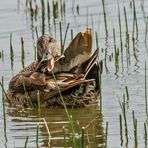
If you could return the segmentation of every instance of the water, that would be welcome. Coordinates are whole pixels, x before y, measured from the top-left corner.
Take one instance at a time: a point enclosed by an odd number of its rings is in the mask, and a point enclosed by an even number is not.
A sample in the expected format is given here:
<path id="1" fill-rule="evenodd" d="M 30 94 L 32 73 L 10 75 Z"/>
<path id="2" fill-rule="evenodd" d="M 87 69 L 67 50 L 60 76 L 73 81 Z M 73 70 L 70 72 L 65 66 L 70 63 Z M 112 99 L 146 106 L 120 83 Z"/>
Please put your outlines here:
<path id="1" fill-rule="evenodd" d="M 142 11 L 141 4 L 142 0 L 135 0 L 138 25 L 138 40 L 135 45 L 138 50 L 136 52 L 137 59 L 134 56 L 132 41 L 133 21 L 133 9 L 129 4 L 133 1 L 125 0 L 119 0 L 120 11 L 121 15 L 122 37 L 124 50 L 123 59 L 123 65 L 121 61 L 121 53 L 119 56 L 119 70 L 117 73 L 115 69 L 114 58 L 110 62 L 108 56 L 115 52 L 114 51 L 113 28 L 115 28 L 117 49 L 118 47 L 120 51 L 120 37 L 118 17 L 118 8 L 117 1 L 106 0 L 105 4 L 107 19 L 108 37 L 106 37 L 102 4 L 101 0 L 84 1 L 80 0 L 75 1 L 73 12 L 72 9 L 73 0 L 66 0 L 66 15 L 62 18 L 60 15 L 55 22 L 62 21 L 63 36 L 67 25 L 70 22 L 70 28 L 68 32 L 68 36 L 66 42 L 67 46 L 71 39 L 70 29 L 73 29 L 74 34 L 85 29 L 87 26 L 93 28 L 93 33 L 97 32 L 99 40 L 98 41 L 100 48 L 107 48 L 107 63 L 106 61 L 107 68 L 104 67 L 102 78 L 102 87 L 103 107 L 102 116 L 99 112 L 99 106 L 92 107 L 81 109 L 74 109 L 72 113 L 75 125 L 78 126 L 77 122 L 79 121 L 80 127 L 85 126 L 95 119 L 92 124 L 88 129 L 88 133 L 90 134 L 91 147 L 102 147 L 105 143 L 105 133 L 106 123 L 108 120 L 108 137 L 107 144 L 109 148 L 128 147 L 135 147 L 134 136 L 134 132 L 132 116 L 132 110 L 135 110 L 135 117 L 138 122 L 138 148 L 148 147 L 145 145 L 144 132 L 144 127 L 143 125 L 146 120 L 145 105 L 145 83 L 144 68 L 145 60 L 148 61 L 146 49 L 145 39 L 146 25 L 144 16 L 148 16 L 148 2 L 144 0 L 144 11 Z M 1 134 L 0 143 L 0 147 L 24 147 L 27 136 L 29 137 L 27 147 L 36 147 L 36 139 L 37 125 L 39 125 L 39 147 L 46 147 L 49 141 L 52 147 L 63 147 L 64 143 L 63 136 L 63 126 L 67 127 L 68 123 L 67 117 L 64 109 L 43 109 L 39 115 L 36 109 L 27 109 L 23 110 L 12 108 L 6 105 L 6 117 L 7 125 L 6 132 L 4 132 L 3 119 L 2 97 L 0 97 L 0 130 Z M 0 77 L 4 75 L 4 85 L 7 90 L 8 86 L 8 83 L 12 76 L 14 75 L 22 69 L 21 56 L 21 37 L 24 37 L 25 51 L 25 65 L 30 64 L 34 59 L 34 48 L 36 37 L 34 26 L 37 25 L 40 36 L 41 34 L 41 14 L 36 23 L 32 23 L 29 15 L 26 11 L 25 2 L 18 0 L 6 0 L 0 2 L 0 51 L 4 50 L 4 63 L 0 58 Z M 124 129 L 124 122 L 123 125 L 123 145 L 121 147 L 119 114 L 122 114 L 118 99 L 122 101 L 123 95 L 125 92 L 125 86 L 128 86 L 130 100 L 126 104 L 127 112 L 128 142 L 127 144 Z M 128 26 L 130 37 L 130 60 L 131 64 L 127 66 L 125 40 L 125 30 L 126 32 L 123 7 L 126 6 Z M 50 24 L 50 33 L 60 41 L 59 24 L 56 25 L 56 34 L 54 30 L 53 17 L 51 17 Z M 12 33 L 12 40 L 14 52 L 13 65 L 13 70 L 11 68 L 9 40 L 11 31 Z M 51 139 L 50 139 L 44 122 L 44 118 L 47 123 L 51 134 Z M 93 49 L 96 49 L 95 34 L 94 35 Z M 104 60 L 104 52 L 100 54 L 100 58 Z M 79 6 L 79 15 L 77 14 L 76 7 Z M 46 32 L 48 33 L 48 27 L 46 18 Z M 95 130 L 95 138 L 93 138 L 93 127 Z M 68 145 L 69 147 L 73 141 L 69 140 Z M 96 146 L 92 141 L 95 139 Z"/>

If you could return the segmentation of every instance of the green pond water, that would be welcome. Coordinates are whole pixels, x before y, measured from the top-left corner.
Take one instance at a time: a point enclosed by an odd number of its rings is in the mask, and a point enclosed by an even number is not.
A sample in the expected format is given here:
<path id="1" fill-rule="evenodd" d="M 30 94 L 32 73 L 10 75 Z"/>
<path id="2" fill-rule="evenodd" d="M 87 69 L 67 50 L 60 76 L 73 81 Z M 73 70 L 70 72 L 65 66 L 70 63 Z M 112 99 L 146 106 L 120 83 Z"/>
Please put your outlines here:
<path id="1" fill-rule="evenodd" d="M 66 28 L 69 22 L 70 23 L 65 44 L 65 48 L 71 40 L 71 30 L 73 30 L 73 35 L 80 31 L 83 31 L 87 26 L 93 29 L 93 49 L 96 50 L 96 44 L 95 31 L 98 36 L 98 43 L 100 50 L 100 54 L 99 58 L 103 60 L 102 87 L 102 113 L 99 112 L 100 108 L 99 104 L 95 106 L 91 106 L 87 108 L 74 109 L 69 111 L 72 115 L 75 128 L 76 134 L 80 135 L 82 126 L 86 126 L 90 124 L 85 133 L 85 144 L 91 147 L 104 147 L 105 145 L 106 122 L 108 122 L 108 126 L 107 147 L 112 148 L 126 147 L 130 148 L 132 147 L 147 148 L 147 139 L 145 138 L 144 123 L 146 123 L 146 129 L 148 126 L 148 120 L 146 114 L 145 91 L 147 91 L 148 93 L 148 88 L 145 90 L 145 60 L 148 66 L 147 34 L 148 26 L 145 25 L 148 23 L 148 0 L 135 0 L 135 4 L 137 21 L 135 20 L 134 35 L 134 44 L 132 39 L 133 29 L 133 19 L 134 13 L 133 0 L 105 0 L 105 7 L 107 27 L 108 34 L 106 35 L 104 20 L 104 15 L 103 11 L 102 0 L 65 0 L 65 14 L 61 15 L 60 8 L 58 8 L 59 14 L 55 20 L 54 19 L 52 13 L 52 1 L 49 0 L 51 10 L 49 23 L 47 17 L 47 13 L 45 13 L 45 32 L 53 36 L 60 41 L 60 35 L 59 22 L 62 22 L 63 39 Z M 0 59 L 0 78 L 4 76 L 4 87 L 7 91 L 9 80 L 22 69 L 21 50 L 21 36 L 24 40 L 25 52 L 25 57 L 24 62 L 27 67 L 34 59 L 34 48 L 37 38 L 35 28 L 37 26 L 38 34 L 41 35 L 42 29 L 42 21 L 41 4 L 38 0 L 39 13 L 36 21 L 32 19 L 28 10 L 30 4 L 26 7 L 26 0 L 0 0 L 0 52 L 4 52 L 4 60 Z M 64 109 L 48 109 L 42 108 L 40 113 L 38 113 L 37 109 L 21 109 L 9 107 L 7 102 L 5 106 L 6 116 L 6 130 L 4 130 L 4 123 L 2 97 L 2 90 L 0 87 L 0 147 L 24 147 L 27 136 L 28 138 L 27 147 L 36 147 L 37 124 L 38 126 L 38 147 L 47 147 L 49 142 L 51 147 L 63 147 L 64 145 L 63 127 L 68 127 L 68 120 Z M 123 102 L 123 94 L 125 94 L 125 102 L 127 126 L 128 130 L 128 135 L 126 136 L 123 116 L 119 101 Z M 129 38 L 129 46 L 130 56 L 127 58 L 126 26 L 125 22 L 124 7 L 126 8 Z M 115 58 L 113 28 L 115 28 L 116 40 L 116 47 L 119 48 L 119 63 L 117 67 L 115 65 Z M 137 143 L 135 142 L 133 121 L 132 112 L 134 110 L 137 121 Z M 119 6 L 121 23 L 123 50 L 123 56 L 121 53 L 121 46 L 119 22 L 118 2 Z M 12 43 L 14 51 L 13 65 L 11 61 L 10 50 L 10 33 L 12 33 Z M 67 144 L 70 148 L 72 145 L 72 135 L 70 130 L 67 135 Z M 120 113 L 122 116 L 122 133 L 121 135 L 119 117 Z M 127 100 L 125 86 L 128 86 L 129 100 Z M 47 130 L 45 120 L 50 130 L 50 138 Z M 147 81 L 146 85 L 148 86 L 148 68 L 147 69 Z M 45 0 L 45 9 L 47 4 L 47 0 Z M 60 0 L 58 2 L 60 7 L 60 2 Z M 136 21 L 138 27 L 136 28 Z"/>

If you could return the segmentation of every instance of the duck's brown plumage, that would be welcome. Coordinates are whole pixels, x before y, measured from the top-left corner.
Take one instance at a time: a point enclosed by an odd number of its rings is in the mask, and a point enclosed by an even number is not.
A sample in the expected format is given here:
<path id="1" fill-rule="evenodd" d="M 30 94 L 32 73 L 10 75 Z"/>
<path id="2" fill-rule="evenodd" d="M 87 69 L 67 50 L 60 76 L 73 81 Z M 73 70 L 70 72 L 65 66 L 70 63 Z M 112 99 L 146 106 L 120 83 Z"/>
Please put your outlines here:
<path id="1" fill-rule="evenodd" d="M 65 103 L 67 107 L 83 107 L 89 104 L 96 103 L 98 90 L 97 92 L 95 88 L 96 87 L 95 80 L 98 75 L 98 70 L 93 77 L 88 77 L 91 72 L 97 69 L 95 67 L 100 67 L 96 63 L 98 55 L 98 49 L 91 57 L 90 55 L 77 66 L 75 63 L 69 65 L 71 72 L 62 72 L 65 68 L 57 70 L 55 74 L 47 71 L 46 66 L 47 68 L 47 61 L 40 62 L 40 60 L 34 62 L 29 66 L 12 78 L 9 84 L 9 88 L 7 94 L 9 101 L 12 105 L 27 106 L 31 105 L 36 106 L 37 102 L 37 97 L 40 96 L 41 104 L 48 107 L 63 107 L 63 102 L 61 98 L 62 96 Z M 65 57 L 65 62 L 70 58 L 69 60 L 73 59 L 75 60 L 78 55 L 74 52 L 74 56 L 71 58 L 66 55 L 69 52 L 73 52 L 73 50 L 77 49 L 78 45 L 73 47 L 72 45 L 76 39 L 77 40 L 76 44 L 82 45 L 88 43 L 87 48 L 83 48 L 83 52 L 90 54 L 91 52 L 92 41 L 87 41 L 83 39 L 79 38 L 79 33 L 77 38 L 74 39 L 66 50 L 64 55 Z M 89 33 L 87 40 L 91 36 Z M 82 43 L 79 41 L 84 41 Z"/>

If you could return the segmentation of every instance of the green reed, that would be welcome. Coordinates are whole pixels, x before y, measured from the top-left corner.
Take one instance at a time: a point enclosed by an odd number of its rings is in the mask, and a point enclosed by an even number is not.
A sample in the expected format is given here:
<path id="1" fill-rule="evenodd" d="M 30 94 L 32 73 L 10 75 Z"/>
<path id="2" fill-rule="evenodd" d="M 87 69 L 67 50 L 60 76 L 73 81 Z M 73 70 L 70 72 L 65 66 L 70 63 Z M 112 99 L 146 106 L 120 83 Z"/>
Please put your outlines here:
<path id="1" fill-rule="evenodd" d="M 98 49 L 99 48 L 98 39 L 98 34 L 99 33 L 95 32 L 96 44 L 96 48 Z"/>
<path id="2" fill-rule="evenodd" d="M 85 127 L 82 127 L 82 132 L 81 136 L 82 144 L 82 148 L 85 148 L 84 137 L 84 135 Z"/>
<path id="3" fill-rule="evenodd" d="M 66 5 L 65 0 L 63 2 L 63 11 L 65 17 L 66 11 Z"/>
<path id="4" fill-rule="evenodd" d="M 44 117 L 43 120 L 48 134 L 48 147 L 50 147 L 50 144 L 51 140 L 50 142 L 51 136 L 51 134 L 49 128 L 45 119 Z"/>
<path id="5" fill-rule="evenodd" d="M 47 0 L 47 13 L 48 23 L 48 27 L 50 33 L 50 7 L 49 0 Z"/>
<path id="6" fill-rule="evenodd" d="M 88 130 L 86 132 L 87 141 L 89 145 L 88 144 L 88 148 L 90 148 L 90 140 Z"/>
<path id="7" fill-rule="evenodd" d="M 71 40 L 73 40 L 73 29 L 71 29 Z"/>
<path id="8" fill-rule="evenodd" d="M 35 20 L 37 23 L 38 17 L 38 6 L 39 5 L 35 4 L 35 8 L 34 12 L 35 16 Z"/>
<path id="9" fill-rule="evenodd" d="M 45 33 L 45 7 L 44 0 L 41 0 L 42 12 L 42 35 L 46 34 Z"/>
<path id="10" fill-rule="evenodd" d="M 66 29 L 63 42 L 62 45 L 63 50 L 62 52 L 63 54 L 65 44 L 68 31 L 70 23 L 68 23 Z"/>
<path id="11" fill-rule="evenodd" d="M 148 124 L 144 123 L 144 135 L 145 143 L 145 147 L 147 147 L 147 125 Z"/>
<path id="12" fill-rule="evenodd" d="M 91 25 L 92 31 L 92 35 L 94 35 L 94 26 L 93 15 L 91 15 Z"/>
<path id="13" fill-rule="evenodd" d="M 134 110 L 132 111 L 133 121 L 134 131 L 134 135 L 135 147 L 137 147 L 138 143 L 137 130 L 137 119 L 135 119 L 135 117 Z"/>
<path id="14" fill-rule="evenodd" d="M 66 130 L 64 125 L 63 129 L 64 137 L 64 148 L 67 148 L 67 144 L 66 135 Z"/>
<path id="15" fill-rule="evenodd" d="M 76 6 L 77 14 L 79 15 L 80 14 L 79 11 L 80 13 L 79 9 L 79 5 Z"/>
<path id="16" fill-rule="evenodd" d="M 88 28 L 89 22 L 89 11 L 87 6 L 86 11 L 86 28 Z"/>
<path id="17" fill-rule="evenodd" d="M 113 32 L 114 42 L 114 48 L 115 60 L 115 64 L 116 72 L 118 72 L 119 66 L 119 62 L 118 58 L 119 54 L 119 49 L 117 49 L 116 43 L 116 39 L 115 28 L 113 28 Z"/>
<path id="18" fill-rule="evenodd" d="M 100 102 L 100 113 L 102 113 L 102 83 L 101 70 L 101 66 L 99 65 L 98 75 L 99 81 L 99 86 L 98 91 L 99 89 Z"/>
<path id="19" fill-rule="evenodd" d="M 122 33 L 121 20 L 120 12 L 119 1 L 118 3 L 118 19 L 119 23 L 120 37 L 120 43 L 121 49 L 121 53 L 123 53 L 123 44 L 122 37 Z"/>
<path id="20" fill-rule="evenodd" d="M 4 63 L 4 52 L 3 49 L 0 53 L 0 60 L 1 58 Z"/>
<path id="21" fill-rule="evenodd" d="M 104 17 L 104 22 L 105 26 L 106 38 L 108 36 L 108 32 L 107 23 L 106 15 L 105 4 L 105 0 L 102 0 L 102 4 Z"/>
<path id="22" fill-rule="evenodd" d="M 2 79 L 0 83 L 2 88 L 2 97 L 3 111 L 3 115 L 4 121 L 3 119 L 4 125 L 4 133 L 6 130 L 6 114 L 5 107 L 4 94 L 5 90 L 4 92 L 4 79 L 2 75 Z"/>
<path id="23" fill-rule="evenodd" d="M 3 62 L 4 60 L 4 55 L 3 51 L 4 50 L 0 51 L 0 60 L 1 58 Z"/>
<path id="24" fill-rule="evenodd" d="M 146 115 L 148 118 L 148 113 L 147 100 L 147 70 L 146 59 L 145 61 L 145 105 Z"/>
<path id="25" fill-rule="evenodd" d="M 129 40 L 130 42 L 129 38 L 129 34 L 128 27 L 127 16 L 126 9 L 124 6 L 124 15 L 125 19 L 126 33 L 126 53 L 127 61 L 127 65 L 131 64 L 130 63 L 130 45 Z"/>
<path id="26" fill-rule="evenodd" d="M 126 32 L 126 41 L 128 41 L 128 37 L 127 39 L 129 33 L 128 28 L 127 15 L 125 5 L 124 7 L 124 14 L 125 20 Z"/>
<path id="27" fill-rule="evenodd" d="M 24 65 L 25 54 L 24 45 L 24 41 L 22 36 L 21 38 L 21 55 L 22 67 L 22 68 L 26 67 Z"/>
<path id="28" fill-rule="evenodd" d="M 9 99 L 6 92 L 4 88 L 3 79 L 3 75 L 2 77 L 2 82 L 0 82 L 0 85 L 2 89 L 2 96 L 4 99 L 4 95 L 9 103 Z"/>
<path id="29" fill-rule="evenodd" d="M 126 113 L 126 108 L 125 95 L 123 95 L 123 102 L 121 103 L 119 99 L 119 101 L 120 107 L 123 115 L 124 121 L 125 131 L 126 145 L 128 145 L 128 132 L 127 121 L 126 116 L 127 118 Z"/>
<path id="30" fill-rule="evenodd" d="M 14 55 L 12 43 L 12 32 L 10 35 L 10 58 L 11 64 L 11 68 L 13 68 L 13 63 Z"/>
<path id="31" fill-rule="evenodd" d="M 129 99 L 129 93 L 128 88 L 129 87 L 125 86 L 126 94 L 127 98 L 127 102 Z"/>
<path id="32" fill-rule="evenodd" d="M 52 5 L 53 9 L 52 7 L 53 13 L 53 19 L 55 20 L 58 16 L 58 1 L 53 0 L 52 3 Z"/>
<path id="33" fill-rule="evenodd" d="M 37 95 L 37 104 L 38 112 L 42 111 L 41 110 L 41 103 L 40 94 L 38 90 Z"/>
<path id="34" fill-rule="evenodd" d="M 133 9 L 134 13 L 133 11 L 134 16 L 132 17 L 134 17 L 133 22 L 133 28 L 134 30 L 134 25 L 136 22 L 136 38 L 138 41 L 138 27 L 137 16 L 136 11 L 135 0 L 133 0 L 133 7 L 134 11 Z M 134 34 L 134 31 L 133 32 Z"/>
<path id="35" fill-rule="evenodd" d="M 25 5 L 27 9 L 28 5 L 28 4 L 30 0 L 26 0 L 26 1 Z"/>
<path id="36" fill-rule="evenodd" d="M 62 31 L 62 25 L 60 21 L 59 23 L 60 34 L 60 38 L 61 50 L 61 54 L 62 54 L 64 50 L 63 46 L 63 42 Z"/>
<path id="37" fill-rule="evenodd" d="M 64 99 L 62 95 L 61 91 L 56 81 L 56 78 L 53 72 L 52 71 L 52 75 L 54 79 L 56 86 L 58 90 L 58 92 L 60 96 L 62 102 L 67 116 L 69 123 L 69 125 L 72 131 L 73 135 L 72 136 L 74 146 L 75 148 L 76 142 L 75 131 L 73 122 L 72 117 L 73 116 L 69 114 L 68 110 L 64 101 Z"/>
<path id="38" fill-rule="evenodd" d="M 28 148 L 27 147 L 29 136 L 27 136 L 26 139 L 25 143 L 24 148 Z"/>
<path id="39" fill-rule="evenodd" d="M 105 148 L 107 148 L 107 144 L 108 136 L 108 122 L 106 122 L 106 126 L 105 139 Z"/>
<path id="40" fill-rule="evenodd" d="M 62 18 L 64 16 L 63 7 L 63 0 L 60 0 L 60 12 Z"/>
<path id="41" fill-rule="evenodd" d="M 36 147 L 39 148 L 39 144 L 38 146 L 39 140 L 38 142 L 39 136 L 39 124 L 37 124 L 36 137 Z"/>
<path id="42" fill-rule="evenodd" d="M 123 132 L 122 127 L 122 115 L 120 113 L 119 117 L 120 125 L 120 134 L 121 146 L 123 145 L 123 134 L 122 130 Z"/>
<path id="43" fill-rule="evenodd" d="M 147 41 L 148 29 L 148 15 L 146 18 L 145 24 L 146 22 L 146 26 L 145 37 L 145 44 L 147 55 L 148 53 L 148 48 Z"/>

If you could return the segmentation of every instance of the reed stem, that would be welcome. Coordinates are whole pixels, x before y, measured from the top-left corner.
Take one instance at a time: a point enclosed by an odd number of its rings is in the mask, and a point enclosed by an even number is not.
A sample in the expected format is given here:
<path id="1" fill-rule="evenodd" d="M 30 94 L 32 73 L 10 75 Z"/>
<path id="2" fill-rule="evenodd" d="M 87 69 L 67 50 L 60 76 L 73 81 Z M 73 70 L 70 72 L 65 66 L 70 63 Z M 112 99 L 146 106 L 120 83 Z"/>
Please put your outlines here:
<path id="1" fill-rule="evenodd" d="M 11 70 L 13 67 L 13 61 L 14 55 L 12 43 L 12 32 L 10 35 L 10 54 L 11 66 Z"/>
<path id="2" fill-rule="evenodd" d="M 21 56 L 22 66 L 23 70 L 25 66 L 24 65 L 25 54 L 24 47 L 24 41 L 22 36 L 21 38 L 21 54 L 22 52 Z"/>
<path id="3" fill-rule="evenodd" d="M 127 99 L 128 102 L 129 100 L 129 94 L 128 87 L 126 85 L 125 87 Z"/>
<path id="4" fill-rule="evenodd" d="M 38 90 L 37 97 L 37 104 L 38 112 L 42 111 L 41 110 L 41 105 L 40 100 L 41 102 L 40 98 L 40 94 Z"/>
<path id="5" fill-rule="evenodd" d="M 104 22 L 105 26 L 106 38 L 108 35 L 107 22 L 106 16 L 105 5 L 105 0 L 102 0 L 102 4 L 104 17 Z"/>
<path id="6" fill-rule="evenodd" d="M 147 100 L 147 70 L 146 59 L 145 62 L 145 105 L 146 115 L 148 119 L 148 113 Z"/>
<path id="7" fill-rule="evenodd" d="M 82 127 L 82 134 L 81 138 L 82 142 L 82 148 L 85 148 L 84 139 L 84 133 L 85 127 Z"/>
<path id="8" fill-rule="evenodd" d="M 63 45 L 62 32 L 62 25 L 60 21 L 59 23 L 60 33 L 60 37 L 61 49 L 61 53 L 62 55 L 64 50 Z"/>
<path id="9" fill-rule="evenodd" d="M 122 38 L 122 34 L 121 21 L 120 11 L 119 2 L 118 3 L 118 17 L 119 23 L 120 37 L 120 43 L 121 49 L 121 53 L 123 53 L 123 45 Z"/>
<path id="10" fill-rule="evenodd" d="M 64 48 L 65 44 L 68 31 L 70 23 L 69 22 L 66 28 L 64 39 L 63 43 L 62 47 L 63 45 L 63 49 L 64 51 Z M 63 53 L 63 51 L 61 52 Z"/>
<path id="11" fill-rule="evenodd" d="M 67 148 L 67 144 L 66 135 L 65 125 L 63 128 L 64 136 L 64 148 Z"/>
<path id="12" fill-rule="evenodd" d="M 39 137 L 39 124 L 37 124 L 36 137 L 36 147 L 39 148 L 38 142 L 40 141 L 38 141 Z"/>
<path id="13" fill-rule="evenodd" d="M 42 12 L 42 35 L 46 34 L 45 33 L 45 7 L 44 0 L 41 0 Z"/>
<path id="14" fill-rule="evenodd" d="M 107 144 L 108 134 L 108 122 L 106 122 L 106 127 L 105 140 L 105 148 L 107 148 Z"/>
<path id="15" fill-rule="evenodd" d="M 29 136 L 27 136 L 26 139 L 25 143 L 24 148 L 27 148 L 27 144 L 28 142 Z"/>
<path id="16" fill-rule="evenodd" d="M 123 138 L 122 125 L 122 115 L 120 113 L 119 117 L 120 123 L 120 134 L 121 146 L 123 145 Z"/>

